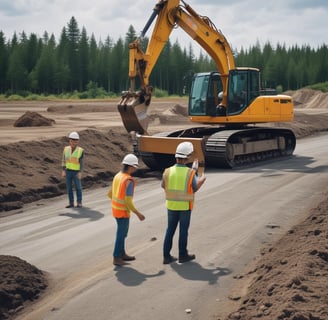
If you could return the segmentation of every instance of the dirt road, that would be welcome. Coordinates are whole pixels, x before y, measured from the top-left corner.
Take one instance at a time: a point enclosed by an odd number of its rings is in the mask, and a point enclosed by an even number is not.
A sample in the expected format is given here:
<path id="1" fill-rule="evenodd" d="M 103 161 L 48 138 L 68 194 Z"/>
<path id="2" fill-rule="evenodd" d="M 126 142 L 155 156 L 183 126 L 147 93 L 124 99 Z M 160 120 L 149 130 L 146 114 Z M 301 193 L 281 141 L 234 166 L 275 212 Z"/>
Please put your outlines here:
<path id="1" fill-rule="evenodd" d="M 111 263 L 111 252 L 114 240 L 115 224 L 109 212 L 109 202 L 106 198 L 107 187 L 85 193 L 85 207 L 80 210 L 64 208 L 66 201 L 65 197 L 40 202 L 31 206 L 18 215 L 1 218 L 0 249 L 1 253 L 19 256 L 49 273 L 52 279 L 49 292 L 24 315 L 17 319 L 92 319 L 96 320 L 133 318 L 138 319 L 213 319 L 220 318 L 229 295 L 229 289 L 245 266 L 258 256 L 263 245 L 277 238 L 306 216 L 308 210 L 322 198 L 322 191 L 326 186 L 327 180 L 325 152 L 328 146 L 327 136 L 303 140 L 298 145 L 295 157 L 277 164 L 267 164 L 253 169 L 237 170 L 208 170 L 206 183 L 197 196 L 195 209 L 193 213 L 189 247 L 197 256 L 196 261 L 183 265 L 175 264 L 162 266 L 161 246 L 165 225 L 165 212 L 163 194 L 157 179 L 143 180 L 138 186 L 136 202 L 147 218 L 141 223 L 133 217 L 128 244 L 129 253 L 137 255 L 137 260 L 126 267 L 114 269 Z M 313 157 L 307 157 L 310 150 Z M 188 314 L 185 309 L 192 309 Z"/>
<path id="2" fill-rule="evenodd" d="M 290 289 L 283 286 L 287 279 L 279 280 L 276 276 L 281 272 L 292 278 L 296 271 L 288 262 L 272 267 L 271 249 L 263 254 L 264 261 L 248 275 L 241 271 L 245 264 L 243 252 L 249 261 L 256 257 L 260 246 L 283 234 L 295 221 L 289 215 L 298 210 L 299 217 L 308 214 L 312 221 L 321 221 L 316 227 L 307 222 L 298 233 L 293 229 L 299 240 L 316 240 L 304 246 L 304 263 L 313 265 L 318 283 L 327 276 L 327 264 L 324 259 L 326 250 L 322 241 L 327 233 L 327 217 L 321 215 L 326 205 L 318 206 L 318 210 L 313 212 L 308 209 L 317 207 L 315 202 L 327 198 L 324 185 L 313 183 L 327 179 L 326 163 L 317 152 L 326 148 L 310 142 L 304 150 L 300 149 L 302 143 L 296 144 L 301 156 L 289 161 L 286 167 L 267 166 L 249 171 L 209 172 L 209 181 L 213 179 L 218 185 L 208 184 L 210 190 L 205 191 L 222 202 L 223 212 L 219 211 L 218 217 L 211 215 L 199 234 L 196 226 L 204 224 L 202 212 L 193 216 L 192 247 L 197 255 L 197 263 L 184 270 L 175 267 L 169 270 L 162 269 L 160 253 L 160 235 L 163 225 L 163 208 L 159 208 L 161 199 L 152 202 L 145 190 L 156 190 L 158 181 L 142 178 L 140 198 L 148 216 L 144 225 L 133 221 L 131 249 L 142 259 L 122 273 L 112 269 L 110 255 L 113 229 L 107 202 L 99 192 L 99 187 L 107 186 L 113 174 L 119 169 L 122 156 L 131 149 L 129 138 L 123 129 L 116 108 L 116 101 L 99 103 L 91 102 L 77 104 L 53 102 L 0 104 L 0 202 L 1 254 L 16 254 L 45 271 L 51 280 L 44 299 L 32 306 L 25 304 L 22 320 L 28 314 L 37 316 L 53 308 L 47 316 L 56 320 L 56 313 L 67 314 L 83 312 L 95 320 L 94 308 L 88 309 L 89 303 L 79 309 L 74 303 L 96 290 L 121 285 L 118 293 L 132 292 L 138 295 L 143 292 L 138 307 L 149 312 L 156 311 L 156 318 L 172 309 L 172 314 L 185 315 L 182 306 L 173 307 L 177 301 L 169 299 L 163 307 L 160 297 L 169 283 L 174 287 L 177 281 L 180 288 L 189 292 L 184 300 L 186 308 L 191 306 L 193 319 L 215 318 L 221 319 L 231 313 L 230 319 L 251 319 L 251 314 L 262 319 L 272 319 L 272 315 L 287 310 L 284 320 L 300 311 L 305 319 L 312 319 L 310 314 L 319 309 L 318 319 L 325 319 L 327 292 L 325 285 L 314 288 L 307 284 L 308 289 L 317 293 L 303 293 L 302 304 L 290 297 L 284 294 Z M 81 142 L 88 152 L 83 184 L 89 205 L 81 212 L 63 210 L 65 202 L 65 185 L 60 179 L 60 157 L 63 146 L 67 143 L 66 134 L 74 129 L 81 133 Z M 263 210 L 279 216 L 282 209 L 287 208 L 285 218 L 266 227 L 261 219 L 257 224 L 257 215 L 250 220 L 256 227 L 249 226 L 251 234 L 244 238 L 245 244 L 230 234 L 242 234 L 245 230 L 231 230 L 242 214 L 249 203 L 247 198 L 248 192 L 258 193 L 268 202 Z M 176 104 L 186 106 L 186 100 L 153 101 L 151 133 L 190 125 Z M 304 136 L 327 129 L 328 117 L 325 109 L 297 109 L 293 129 L 298 137 Z M 26 112 L 27 108 L 55 121 L 52 127 L 12 127 L 16 120 Z M 290 240 L 275 248 L 278 256 L 273 261 L 286 261 L 285 255 L 296 253 L 295 243 Z M 101 310 L 112 298 L 112 292 L 106 294 L 93 303 Z M 275 289 L 269 300 L 262 301 L 264 294 L 251 288 L 271 288 L 273 284 Z M 218 218 L 228 220 L 218 232 L 210 222 Z M 304 288 L 306 280 L 314 283 L 304 270 L 303 275 L 299 270 L 300 288 Z M 250 289 L 251 296 L 247 296 L 245 286 L 258 276 L 262 281 L 257 279 Z M 253 195 L 249 210 L 258 214 L 257 203 Z M 267 280 L 261 273 L 261 266 L 268 266 L 267 275 L 276 275 Z M 257 191 L 259 181 L 264 184 L 264 190 L 273 198 L 265 198 L 261 188 Z M 229 201 L 238 189 L 237 196 L 245 199 L 234 203 Z M 210 202 L 199 199 L 197 206 L 207 208 Z M 77 297 L 64 306 L 62 297 Z M 200 298 L 208 293 L 212 294 L 204 304 Z M 203 244 L 203 234 L 207 234 L 207 227 L 212 230 Z M 278 297 L 284 297 L 288 306 L 283 306 Z M 0 258 L 0 273 L 9 269 L 4 267 Z M 226 239 L 217 240 L 219 234 L 226 234 Z M 289 253 L 280 252 L 279 248 L 290 249 Z M 176 293 L 170 287 L 167 291 L 175 297 Z M 68 236 L 68 240 L 61 242 L 61 235 Z M 154 297 L 153 304 L 149 304 L 149 295 Z M 237 284 L 230 295 L 231 284 Z M 300 290 L 295 283 L 291 290 Z M 7 288 L 0 281 L 0 289 Z M 34 200 L 42 201 L 28 206 Z M 136 296 L 130 296 L 132 305 Z M 61 256 L 60 252 L 65 255 L 65 264 Z M 92 191 L 89 187 L 96 187 L 98 191 Z M 284 193 L 279 189 L 284 185 Z M 288 186 L 295 187 L 288 191 Z M 113 312 L 113 308 L 105 312 Z"/>

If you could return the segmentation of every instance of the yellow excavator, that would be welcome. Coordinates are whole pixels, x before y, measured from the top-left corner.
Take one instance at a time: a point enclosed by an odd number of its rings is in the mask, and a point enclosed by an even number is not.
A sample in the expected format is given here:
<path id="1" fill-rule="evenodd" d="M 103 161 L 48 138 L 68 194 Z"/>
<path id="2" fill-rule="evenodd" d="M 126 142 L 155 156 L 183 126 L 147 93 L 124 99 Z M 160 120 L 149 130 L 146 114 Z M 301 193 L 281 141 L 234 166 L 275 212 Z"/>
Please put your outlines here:
<path id="1" fill-rule="evenodd" d="M 201 16 L 182 0 L 159 0 L 139 37 L 129 45 L 129 67 L 130 89 L 122 94 L 118 107 L 125 128 L 132 136 L 134 143 L 134 151 L 150 169 L 160 170 L 175 163 L 174 155 L 177 145 L 183 141 L 191 141 L 194 146 L 194 158 L 198 158 L 200 170 L 206 165 L 217 167 L 240 167 L 266 159 L 279 158 L 291 155 L 295 149 L 296 139 L 292 130 L 280 127 L 259 126 L 255 124 L 268 123 L 289 122 L 293 120 L 293 102 L 291 96 L 276 94 L 271 95 L 260 88 L 260 72 L 257 68 L 243 67 L 236 68 L 231 48 L 225 37 L 215 26 L 208 17 Z M 203 125 L 171 132 L 165 132 L 151 136 L 147 132 L 149 122 L 147 112 L 150 105 L 153 88 L 149 83 L 149 77 L 173 29 L 177 26 L 181 28 L 206 51 L 216 64 L 218 71 L 194 74 L 189 96 L 188 113 L 190 121 Z M 140 41 L 155 20 L 155 24 L 145 53 L 141 47 Z M 135 85 L 136 79 L 141 85 L 136 92 Z"/>

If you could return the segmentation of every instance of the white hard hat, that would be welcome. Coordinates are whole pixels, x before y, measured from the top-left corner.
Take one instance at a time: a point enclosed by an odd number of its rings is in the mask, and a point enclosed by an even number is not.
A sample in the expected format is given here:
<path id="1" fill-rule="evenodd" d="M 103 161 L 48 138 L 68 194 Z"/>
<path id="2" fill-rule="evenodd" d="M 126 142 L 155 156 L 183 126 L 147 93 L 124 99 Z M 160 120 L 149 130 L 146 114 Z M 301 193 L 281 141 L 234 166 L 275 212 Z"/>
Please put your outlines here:
<path id="1" fill-rule="evenodd" d="M 69 135 L 69 139 L 79 140 L 79 134 L 76 132 L 71 132 Z"/>
<path id="2" fill-rule="evenodd" d="M 135 167 L 136 168 L 138 168 L 138 158 L 133 154 L 127 154 L 124 158 L 122 162 L 122 164 L 123 164 Z"/>
<path id="3" fill-rule="evenodd" d="M 175 157 L 178 158 L 187 158 L 191 155 L 194 150 L 193 145 L 191 142 L 181 142 L 177 147 Z"/>

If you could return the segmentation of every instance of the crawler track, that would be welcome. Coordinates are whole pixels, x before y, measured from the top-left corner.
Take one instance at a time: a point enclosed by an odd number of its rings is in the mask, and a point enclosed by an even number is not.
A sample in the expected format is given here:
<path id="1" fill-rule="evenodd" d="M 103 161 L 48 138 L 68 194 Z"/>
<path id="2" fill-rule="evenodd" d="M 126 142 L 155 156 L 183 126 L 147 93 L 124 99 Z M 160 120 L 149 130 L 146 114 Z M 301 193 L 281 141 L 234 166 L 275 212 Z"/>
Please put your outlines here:
<path id="1" fill-rule="evenodd" d="M 228 168 L 241 167 L 246 165 L 255 164 L 264 160 L 277 159 L 292 155 L 296 145 L 296 141 L 294 133 L 290 129 L 272 128 L 262 128 L 258 127 L 256 128 L 237 130 L 225 130 L 215 133 L 209 137 L 206 143 L 205 157 L 207 165 L 217 167 L 226 167 Z"/>
<path id="2" fill-rule="evenodd" d="M 274 159 L 278 160 L 286 157 L 292 155 L 296 145 L 296 139 L 294 134 L 291 130 L 283 128 L 257 127 L 248 127 L 229 129 L 222 127 L 201 127 L 167 133 L 162 133 L 158 136 L 174 137 L 205 138 L 205 158 L 206 166 L 222 168 L 233 168 L 254 165 L 265 160 Z M 155 170 L 161 170 L 175 163 L 174 155 L 169 155 L 161 153 L 146 153 L 139 150 L 138 152 L 147 166 Z"/>

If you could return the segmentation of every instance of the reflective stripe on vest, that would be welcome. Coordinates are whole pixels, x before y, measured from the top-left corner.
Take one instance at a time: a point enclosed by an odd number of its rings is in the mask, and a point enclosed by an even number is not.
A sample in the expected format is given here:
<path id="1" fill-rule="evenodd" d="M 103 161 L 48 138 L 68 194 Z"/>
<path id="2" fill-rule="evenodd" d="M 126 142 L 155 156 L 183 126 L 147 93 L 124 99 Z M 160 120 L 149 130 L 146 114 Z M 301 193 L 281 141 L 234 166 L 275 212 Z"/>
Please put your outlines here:
<path id="1" fill-rule="evenodd" d="M 81 157 L 83 152 L 83 148 L 77 146 L 73 152 L 71 152 L 71 148 L 70 146 L 66 146 L 64 149 L 64 157 L 65 161 L 66 169 L 78 171 L 80 170 L 80 161 L 79 161 Z"/>
<path id="2" fill-rule="evenodd" d="M 126 203 L 125 199 L 126 195 L 126 188 L 128 181 L 132 181 L 133 185 L 133 189 L 135 186 L 135 181 L 129 174 L 121 172 L 120 172 L 115 175 L 115 176 L 112 183 L 112 200 L 111 204 L 112 208 L 112 213 L 115 218 L 129 218 L 130 216 L 130 211 L 127 206 Z"/>
<path id="3" fill-rule="evenodd" d="M 166 197 L 166 205 L 168 209 L 173 210 L 192 210 L 193 206 L 194 198 L 194 193 L 192 187 L 192 183 L 195 171 L 185 166 L 175 166 L 168 168 L 164 171 L 164 182 Z"/>

